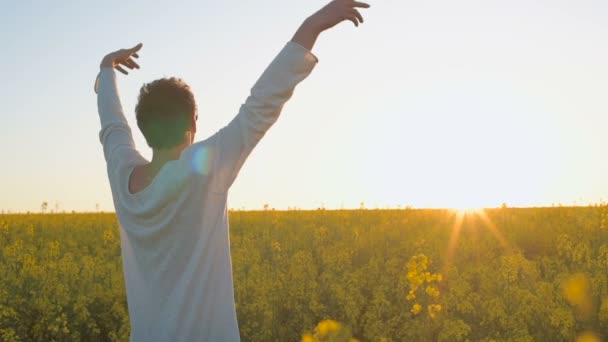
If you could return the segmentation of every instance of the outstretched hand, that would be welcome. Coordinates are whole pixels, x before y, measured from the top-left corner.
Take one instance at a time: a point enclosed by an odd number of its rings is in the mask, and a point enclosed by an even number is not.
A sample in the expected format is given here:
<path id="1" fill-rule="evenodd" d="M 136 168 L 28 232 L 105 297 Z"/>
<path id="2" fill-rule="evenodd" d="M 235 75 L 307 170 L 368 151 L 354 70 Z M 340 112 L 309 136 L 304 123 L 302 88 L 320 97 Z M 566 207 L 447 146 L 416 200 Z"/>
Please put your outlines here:
<path id="1" fill-rule="evenodd" d="M 363 17 L 357 8 L 370 8 L 369 4 L 352 0 L 333 0 L 325 6 L 315 13 L 307 18 L 293 36 L 292 41 L 311 51 L 320 33 L 333 27 L 339 23 L 346 20 L 352 21 L 354 25 L 358 27 L 359 23 L 363 23 Z"/>
<path id="2" fill-rule="evenodd" d="M 139 69 L 140 67 L 132 58 L 139 58 L 138 52 L 144 44 L 140 43 L 134 47 L 129 49 L 123 49 L 110 53 L 104 57 L 101 63 L 100 67 L 112 67 L 126 75 L 129 73 L 121 66 L 125 66 L 129 69 Z"/>
<path id="3" fill-rule="evenodd" d="M 352 0 L 334 0 L 308 18 L 311 20 L 323 31 L 333 27 L 344 20 L 348 20 L 352 21 L 354 25 L 358 27 L 359 23 L 363 23 L 363 17 L 357 8 L 370 8 L 369 4 Z"/>

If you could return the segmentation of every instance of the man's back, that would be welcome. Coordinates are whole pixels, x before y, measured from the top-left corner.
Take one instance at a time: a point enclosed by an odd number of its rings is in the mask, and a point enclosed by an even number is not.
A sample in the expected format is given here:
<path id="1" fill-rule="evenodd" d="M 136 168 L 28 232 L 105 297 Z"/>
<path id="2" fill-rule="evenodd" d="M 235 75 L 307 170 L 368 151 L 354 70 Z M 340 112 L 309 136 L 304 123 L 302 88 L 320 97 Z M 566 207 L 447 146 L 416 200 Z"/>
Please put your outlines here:
<path id="1" fill-rule="evenodd" d="M 153 182 L 141 192 L 129 194 L 127 188 L 128 175 L 134 166 L 145 161 L 136 154 L 128 161 L 115 170 L 112 190 L 114 198 L 122 198 L 116 207 L 121 226 L 121 243 L 128 302 L 133 340 L 152 341 L 178 341 L 212 340 L 239 341 L 239 334 L 234 299 L 226 204 L 226 193 L 216 193 L 208 190 L 208 179 L 206 175 L 187 171 L 192 165 L 184 161 L 192 160 L 192 155 L 207 146 L 196 144 L 184 152 L 179 160 L 166 164 Z"/>

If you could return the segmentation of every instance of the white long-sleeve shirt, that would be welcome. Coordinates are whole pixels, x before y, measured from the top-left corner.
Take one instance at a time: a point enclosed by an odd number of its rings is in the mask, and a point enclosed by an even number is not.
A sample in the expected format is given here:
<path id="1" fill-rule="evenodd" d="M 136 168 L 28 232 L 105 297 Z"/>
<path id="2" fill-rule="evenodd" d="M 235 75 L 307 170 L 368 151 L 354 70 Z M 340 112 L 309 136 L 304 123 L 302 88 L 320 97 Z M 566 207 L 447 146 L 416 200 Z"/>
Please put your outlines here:
<path id="1" fill-rule="evenodd" d="M 183 150 L 179 159 L 167 162 L 148 186 L 141 191 L 133 194 L 128 191 L 129 177 L 135 166 L 149 163 L 135 148 L 130 128 L 124 116 L 117 89 L 115 71 L 111 68 L 101 68 L 96 85 L 98 107 L 101 124 L 99 135 L 103 148 L 115 208 L 120 226 L 121 247 L 128 305 L 131 325 L 131 341 L 240 341 L 234 298 L 227 211 L 227 192 L 249 154 L 270 127 L 277 119 L 285 103 L 290 99 L 297 84 L 309 75 L 318 61 L 312 53 L 301 45 L 289 41 L 267 68 L 253 87 L 249 96 L 234 119 L 226 126 L 207 139 L 193 144 Z"/>

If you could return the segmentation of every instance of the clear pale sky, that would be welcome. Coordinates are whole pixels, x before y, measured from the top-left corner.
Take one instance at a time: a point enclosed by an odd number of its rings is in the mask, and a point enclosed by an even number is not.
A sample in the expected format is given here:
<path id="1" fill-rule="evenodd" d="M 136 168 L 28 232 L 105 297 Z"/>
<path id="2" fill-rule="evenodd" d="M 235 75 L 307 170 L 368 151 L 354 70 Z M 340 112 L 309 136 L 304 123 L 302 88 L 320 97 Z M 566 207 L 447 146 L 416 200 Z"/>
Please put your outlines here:
<path id="1" fill-rule="evenodd" d="M 519 206 L 596 203 L 608 199 L 608 3 L 604 0 L 520 0 L 406 1 L 371 1 L 372 8 L 364 11 L 365 23 L 357 29 L 348 21 L 321 36 L 312 52 L 321 60 L 309 78 L 299 85 L 280 117 L 247 161 L 229 195 L 230 208 L 260 209 L 266 203 L 275 208 L 356 208 L 362 201 L 369 207 L 449 207 L 510 205 Z M 92 211 L 98 202 L 102 211 L 114 211 L 98 133 L 100 128 L 93 85 L 101 58 L 108 52 L 142 42 L 140 70 L 120 78 L 119 87 L 126 116 L 133 129 L 137 146 L 148 159 L 152 155 L 136 125 L 134 107 L 140 85 L 163 76 L 181 76 L 194 90 L 200 109 L 196 142 L 216 132 L 234 116 L 260 74 L 288 40 L 304 18 L 326 4 L 326 0 L 289 1 L 263 0 L 255 1 L 183 1 L 169 6 L 150 1 L 18 1 L 4 7 L 0 17 L 0 71 L 4 80 L 0 86 L 0 210 L 39 211 L 43 200 L 62 210 Z"/>

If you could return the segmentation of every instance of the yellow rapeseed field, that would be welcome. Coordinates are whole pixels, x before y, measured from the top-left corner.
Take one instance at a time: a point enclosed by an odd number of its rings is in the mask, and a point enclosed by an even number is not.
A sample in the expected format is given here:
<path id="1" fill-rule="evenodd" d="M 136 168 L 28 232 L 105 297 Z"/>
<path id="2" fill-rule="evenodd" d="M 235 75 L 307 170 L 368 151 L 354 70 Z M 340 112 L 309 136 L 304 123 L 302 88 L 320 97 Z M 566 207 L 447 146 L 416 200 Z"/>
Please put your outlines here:
<path id="1" fill-rule="evenodd" d="M 463 213 L 447 210 L 396 210 L 232 211 L 230 215 L 232 257 L 238 318 L 242 341 L 608 341 L 608 207 L 600 205 L 591 207 L 505 208 Z M 115 214 L 91 213 L 87 214 L 0 214 L 0 341 L 129 341 L 129 323 L 121 261 L 119 228 Z"/>

